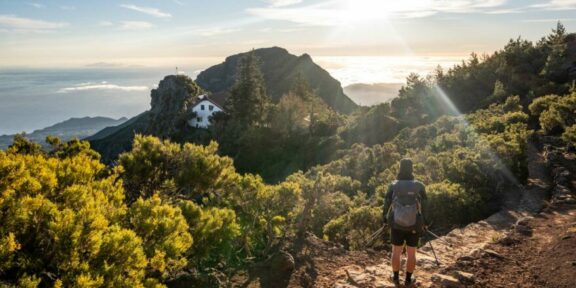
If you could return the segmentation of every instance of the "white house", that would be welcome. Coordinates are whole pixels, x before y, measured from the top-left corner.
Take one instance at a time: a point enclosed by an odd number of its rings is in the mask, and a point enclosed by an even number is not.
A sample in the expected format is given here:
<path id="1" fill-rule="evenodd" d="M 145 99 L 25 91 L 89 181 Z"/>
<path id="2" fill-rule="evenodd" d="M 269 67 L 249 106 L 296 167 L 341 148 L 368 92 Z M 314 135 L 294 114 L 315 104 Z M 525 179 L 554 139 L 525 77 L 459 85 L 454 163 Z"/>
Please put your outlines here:
<path id="1" fill-rule="evenodd" d="M 224 109 L 217 103 L 206 95 L 201 95 L 197 97 L 197 102 L 192 106 L 191 111 L 196 113 L 196 117 L 188 121 L 189 125 L 193 127 L 200 128 L 207 128 L 210 124 L 210 117 L 215 113 L 224 111 Z"/>

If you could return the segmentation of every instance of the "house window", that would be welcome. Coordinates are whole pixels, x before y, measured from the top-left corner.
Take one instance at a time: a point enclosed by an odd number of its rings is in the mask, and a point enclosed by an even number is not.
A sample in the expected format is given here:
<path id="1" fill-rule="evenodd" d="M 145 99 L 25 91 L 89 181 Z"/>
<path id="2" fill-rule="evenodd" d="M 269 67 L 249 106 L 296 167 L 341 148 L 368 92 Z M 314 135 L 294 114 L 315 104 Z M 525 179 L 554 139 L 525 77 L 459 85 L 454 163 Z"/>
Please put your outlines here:
<path id="1" fill-rule="evenodd" d="M 209 105 L 209 111 L 213 111 L 214 107 L 213 105 Z"/>
<path id="2" fill-rule="evenodd" d="M 203 105 L 201 105 L 201 110 L 205 110 L 205 106 Z"/>
<path id="3" fill-rule="evenodd" d="M 197 119 L 197 122 L 202 122 L 203 121 L 202 117 L 197 117 L 196 121 Z"/>

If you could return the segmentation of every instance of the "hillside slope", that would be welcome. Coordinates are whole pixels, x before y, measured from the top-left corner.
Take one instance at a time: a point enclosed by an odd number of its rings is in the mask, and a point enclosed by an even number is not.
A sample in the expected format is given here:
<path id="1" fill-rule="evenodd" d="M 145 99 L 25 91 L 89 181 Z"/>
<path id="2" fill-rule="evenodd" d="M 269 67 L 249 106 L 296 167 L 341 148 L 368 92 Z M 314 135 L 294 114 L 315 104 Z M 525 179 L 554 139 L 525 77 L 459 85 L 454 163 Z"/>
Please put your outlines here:
<path id="1" fill-rule="evenodd" d="M 255 49 L 253 52 L 261 61 L 261 69 L 269 96 L 276 101 L 291 88 L 294 77 L 300 74 L 325 102 L 331 107 L 337 111 L 343 113 L 350 113 L 358 107 L 349 97 L 345 95 L 339 81 L 331 77 L 329 73 L 318 65 L 314 63 L 311 57 L 307 53 L 300 56 L 291 55 L 286 49 L 278 47 Z M 199 74 L 196 81 L 202 88 L 215 93 L 225 91 L 231 88 L 235 82 L 236 69 L 239 59 L 250 52 L 246 52 L 230 56 L 222 63 L 209 68 Z"/>
<path id="2" fill-rule="evenodd" d="M 105 163 L 109 163 L 115 159 L 119 154 L 130 149 L 132 146 L 132 142 L 135 134 L 145 132 L 149 124 L 149 110 L 134 117 L 120 125 L 112 127 L 108 127 L 95 134 L 92 136 L 85 139 L 89 141 L 92 149 L 98 152 L 102 157 L 102 161 Z"/>
<path id="3" fill-rule="evenodd" d="M 575 153 L 559 148 L 538 151 L 535 146 L 543 147 L 542 143 L 533 143 L 526 151 L 531 160 L 530 177 L 527 186 L 514 194 L 503 210 L 482 221 L 470 224 L 461 229 L 456 229 L 438 239 L 430 240 L 434 250 L 427 244 L 420 248 L 417 258 L 417 287 L 559 287 L 563 288 L 574 287 L 576 283 L 572 276 L 576 271 L 576 254 L 573 249 L 576 244 L 576 176 Z M 235 283 L 241 282 L 244 287 L 337 287 L 341 288 L 394 287 L 389 279 L 390 271 L 389 248 L 379 251 L 368 249 L 356 251 L 348 251 L 338 244 L 324 241 L 310 235 L 299 248 L 292 247 L 286 250 L 294 255 L 295 269 L 289 278 L 269 279 L 267 268 L 253 269 L 246 280 L 241 274 L 234 278 Z M 435 253 L 440 265 L 436 264 Z M 552 203 L 547 206 L 547 198 Z"/>
<path id="4" fill-rule="evenodd" d="M 69 140 L 75 137 L 82 139 L 83 138 L 88 137 L 107 127 L 116 126 L 125 122 L 128 119 L 124 117 L 118 119 L 114 119 L 107 117 L 84 117 L 82 118 L 72 118 L 45 128 L 36 130 L 26 135 L 26 137 L 35 142 L 44 143 L 45 138 L 49 135 L 56 136 L 65 141 Z M 6 149 L 12 142 L 14 135 L 2 135 L 0 138 L 0 149 Z"/>

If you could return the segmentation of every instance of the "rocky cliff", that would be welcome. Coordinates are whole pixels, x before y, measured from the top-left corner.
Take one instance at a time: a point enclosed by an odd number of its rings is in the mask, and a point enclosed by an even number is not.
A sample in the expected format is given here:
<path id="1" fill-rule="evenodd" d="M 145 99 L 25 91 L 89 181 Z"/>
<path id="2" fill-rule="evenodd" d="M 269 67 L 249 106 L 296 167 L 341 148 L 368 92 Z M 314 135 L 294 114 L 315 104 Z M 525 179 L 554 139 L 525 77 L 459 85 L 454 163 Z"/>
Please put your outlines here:
<path id="1" fill-rule="evenodd" d="M 191 116 L 189 111 L 197 96 L 201 94 L 202 90 L 197 84 L 188 77 L 183 75 L 171 75 L 166 77 L 159 83 L 158 88 L 151 90 L 151 107 L 149 115 L 149 124 L 146 132 L 149 134 L 162 137 L 169 137 L 179 132 L 184 128 Z"/>
<path id="2" fill-rule="evenodd" d="M 191 116 L 188 109 L 202 91 L 194 81 L 188 77 L 183 75 L 170 75 L 161 80 L 157 88 L 151 91 L 151 109 L 142 113 L 123 124 L 115 127 L 110 127 L 103 130 L 88 138 L 91 144 L 92 148 L 100 153 L 104 162 L 109 163 L 115 159 L 119 154 L 130 149 L 135 134 L 146 134 L 158 136 L 163 138 L 172 137 L 185 129 L 186 122 Z"/>
<path id="3" fill-rule="evenodd" d="M 334 109 L 342 113 L 349 113 L 356 109 L 357 105 L 347 96 L 343 92 L 340 82 L 330 76 L 328 72 L 313 62 L 312 58 L 307 54 L 296 56 L 290 53 L 285 49 L 277 47 L 257 49 L 253 51 L 261 62 L 261 69 L 266 85 L 268 95 L 275 101 L 279 100 L 291 87 L 295 77 L 300 74 L 327 104 Z M 212 92 L 221 92 L 229 90 L 235 83 L 236 70 L 239 59 L 249 52 L 229 56 L 223 63 L 208 68 L 199 74 L 196 81 L 202 88 Z"/>

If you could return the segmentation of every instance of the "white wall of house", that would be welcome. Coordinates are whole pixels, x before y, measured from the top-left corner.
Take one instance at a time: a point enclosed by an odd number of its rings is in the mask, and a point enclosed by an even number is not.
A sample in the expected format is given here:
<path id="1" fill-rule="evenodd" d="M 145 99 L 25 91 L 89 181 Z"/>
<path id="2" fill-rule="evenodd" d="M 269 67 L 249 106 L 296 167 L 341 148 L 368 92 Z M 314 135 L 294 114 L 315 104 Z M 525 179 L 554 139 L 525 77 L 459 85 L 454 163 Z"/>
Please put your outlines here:
<path id="1" fill-rule="evenodd" d="M 206 128 L 211 125 L 209 119 L 214 113 L 224 111 L 221 109 L 211 101 L 202 96 L 199 97 L 205 98 L 199 102 L 194 106 L 192 107 L 192 111 L 196 113 L 196 117 L 192 119 L 188 122 L 190 126 L 200 128 Z"/>

